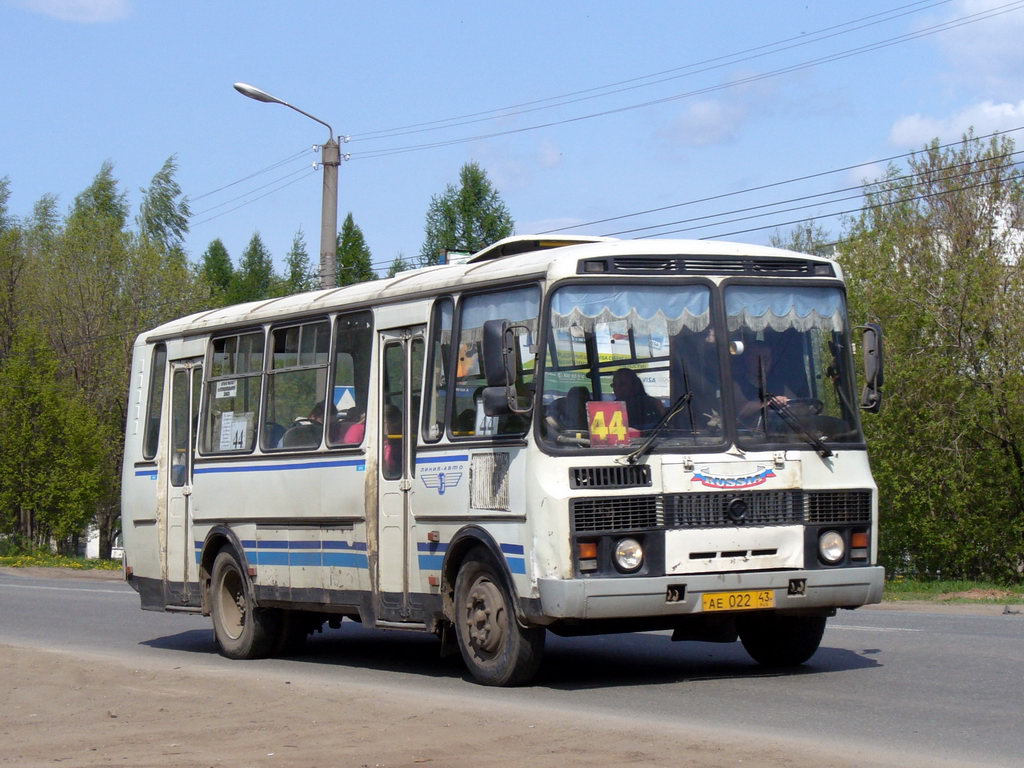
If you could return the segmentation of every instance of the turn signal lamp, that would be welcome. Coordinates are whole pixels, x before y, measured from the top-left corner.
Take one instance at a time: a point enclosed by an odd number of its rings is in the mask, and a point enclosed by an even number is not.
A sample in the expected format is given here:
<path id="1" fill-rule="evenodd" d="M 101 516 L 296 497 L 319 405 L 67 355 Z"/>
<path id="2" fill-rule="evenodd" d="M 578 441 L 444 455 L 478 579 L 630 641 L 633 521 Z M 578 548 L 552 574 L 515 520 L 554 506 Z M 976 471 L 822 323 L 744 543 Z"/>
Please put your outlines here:
<path id="1" fill-rule="evenodd" d="M 581 571 L 590 571 L 597 570 L 597 566 L 598 546 L 596 542 L 578 542 L 578 554 L 579 566 Z"/>

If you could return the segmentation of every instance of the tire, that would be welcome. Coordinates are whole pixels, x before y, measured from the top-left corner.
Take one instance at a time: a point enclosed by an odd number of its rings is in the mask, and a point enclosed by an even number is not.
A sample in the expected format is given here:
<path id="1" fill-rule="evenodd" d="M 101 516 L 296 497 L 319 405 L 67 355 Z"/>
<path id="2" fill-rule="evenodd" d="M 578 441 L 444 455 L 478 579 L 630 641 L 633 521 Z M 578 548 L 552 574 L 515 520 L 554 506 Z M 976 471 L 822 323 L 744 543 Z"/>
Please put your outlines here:
<path id="1" fill-rule="evenodd" d="M 543 655 L 545 632 L 544 628 L 525 628 L 520 626 L 516 618 L 513 604 L 498 567 L 489 553 L 481 547 L 470 552 L 462 563 L 456 579 L 453 617 L 459 649 L 466 666 L 475 679 L 482 684 L 496 686 L 515 686 L 529 682 L 536 673 Z"/>
<path id="2" fill-rule="evenodd" d="M 222 549 L 215 558 L 212 572 L 210 592 L 211 614 L 216 640 L 221 653 L 228 658 L 239 659 L 253 659 L 266 657 L 274 651 L 280 641 L 282 630 L 280 611 L 256 608 L 253 600 L 249 583 L 237 555 L 230 549 Z"/>
<path id="3" fill-rule="evenodd" d="M 786 616 L 773 613 L 759 613 L 743 616 L 738 622 L 738 629 L 741 642 L 751 657 L 761 665 L 772 667 L 794 667 L 804 663 L 816 652 L 820 644 L 826 624 L 826 616 Z"/>

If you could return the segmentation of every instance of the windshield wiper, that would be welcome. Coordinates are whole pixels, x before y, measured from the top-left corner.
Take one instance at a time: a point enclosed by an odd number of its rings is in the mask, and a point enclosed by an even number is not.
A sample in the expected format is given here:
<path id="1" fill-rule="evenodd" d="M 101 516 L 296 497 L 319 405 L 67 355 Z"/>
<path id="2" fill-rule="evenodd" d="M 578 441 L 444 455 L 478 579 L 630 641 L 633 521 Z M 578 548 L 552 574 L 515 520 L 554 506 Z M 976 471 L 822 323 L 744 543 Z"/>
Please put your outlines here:
<path id="1" fill-rule="evenodd" d="M 683 408 L 689 406 L 693 397 L 692 392 L 686 391 L 679 397 L 651 430 L 646 440 L 636 449 L 624 457 L 627 463 L 634 464 L 650 450 L 658 436 L 674 416 L 681 412 Z M 691 411 L 691 426 L 693 422 L 692 411 Z"/>
<path id="2" fill-rule="evenodd" d="M 784 422 L 795 432 L 802 434 L 815 449 L 819 456 L 826 458 L 833 455 L 832 451 L 827 447 L 821 439 L 808 430 L 803 420 L 787 405 L 781 402 L 773 395 L 765 393 L 767 405 L 777 411 Z"/>

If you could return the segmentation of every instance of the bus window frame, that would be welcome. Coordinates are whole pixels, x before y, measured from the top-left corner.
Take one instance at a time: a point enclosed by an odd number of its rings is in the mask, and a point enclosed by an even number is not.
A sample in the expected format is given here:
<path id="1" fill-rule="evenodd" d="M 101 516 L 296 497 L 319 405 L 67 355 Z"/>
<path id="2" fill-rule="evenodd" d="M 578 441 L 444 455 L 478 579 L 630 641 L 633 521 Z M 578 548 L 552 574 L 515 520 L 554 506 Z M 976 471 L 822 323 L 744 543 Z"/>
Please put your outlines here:
<path id="1" fill-rule="evenodd" d="M 150 362 L 151 367 L 149 385 L 143 415 L 145 420 L 143 432 L 142 451 L 143 460 L 153 462 L 159 453 L 159 443 L 163 420 L 163 400 L 167 385 L 168 362 L 167 347 L 166 342 L 157 342 L 153 347 Z M 160 401 L 156 410 L 156 420 L 153 450 L 149 452 L 151 433 L 151 415 L 153 411 L 153 403 L 158 374 L 160 378 Z M 157 358 L 163 352 L 163 362 L 158 373 Z"/>
<path id="2" fill-rule="evenodd" d="M 375 330 L 375 315 L 373 307 L 363 307 L 352 311 L 335 312 L 330 316 L 331 328 L 331 343 L 329 355 L 327 390 L 325 398 L 329 397 L 333 403 L 333 390 L 336 380 L 338 328 L 340 319 L 361 314 L 367 315 L 369 319 L 367 348 L 369 356 L 367 365 L 365 387 L 366 393 L 366 408 L 364 412 L 364 434 L 358 443 L 332 443 L 330 439 L 330 426 L 325 418 L 325 426 L 322 444 L 329 450 L 350 450 L 362 448 L 367 442 L 369 426 L 367 419 L 370 405 L 372 401 L 370 390 L 373 377 Z"/>
<path id="3" fill-rule="evenodd" d="M 208 337 L 204 356 L 202 386 L 203 391 L 200 412 L 200 428 L 197 432 L 196 438 L 195 453 L 197 457 L 248 456 L 258 452 L 260 447 L 260 434 L 263 418 L 263 390 L 261 392 L 255 427 L 255 437 L 252 448 L 223 451 L 208 451 L 204 449 L 202 437 L 207 425 L 207 419 L 209 415 L 209 399 L 207 395 L 210 389 L 211 382 L 227 377 L 212 378 L 213 364 L 213 347 L 216 341 L 221 339 L 252 334 L 259 332 L 263 334 L 263 365 L 259 373 L 261 389 L 265 387 L 264 375 L 267 363 L 267 331 L 269 323 L 254 327 L 250 326 L 237 329 L 232 329 Z M 244 376 L 253 376 L 248 373 Z"/>
<path id="4" fill-rule="evenodd" d="M 709 322 L 716 335 L 723 333 L 726 326 L 724 303 L 724 291 L 719 283 L 707 276 L 699 275 L 676 275 L 658 278 L 618 275 L 613 273 L 589 278 L 574 276 L 553 282 L 548 287 L 543 299 L 540 318 L 541 324 L 538 333 L 538 345 L 542 352 L 538 356 L 536 381 L 540 381 L 542 385 L 547 372 L 547 359 L 549 347 L 552 343 L 549 319 L 552 299 L 558 289 L 573 285 L 598 285 L 605 283 L 616 285 L 652 286 L 671 285 L 705 285 L 709 291 Z M 542 437 L 543 421 L 543 410 L 541 404 L 542 386 L 536 394 L 531 430 L 535 443 L 544 454 L 554 456 L 588 457 L 595 456 L 622 456 L 637 446 L 557 448 Z M 704 454 L 721 453 L 729 448 L 735 437 L 728 429 L 722 429 L 722 441 L 712 445 L 686 446 L 685 454 Z M 727 359 L 724 345 L 718 345 L 719 380 L 723 393 L 727 385 L 725 377 Z M 722 399 L 723 412 L 728 408 L 727 399 L 723 394 Z M 656 445 L 651 453 L 660 453 Z"/>
<path id="5" fill-rule="evenodd" d="M 491 435 L 455 435 L 452 430 L 455 399 L 455 391 L 458 378 L 457 371 L 458 351 L 460 343 L 465 302 L 469 299 L 484 295 L 504 293 L 525 288 L 532 288 L 536 290 L 538 311 L 537 318 L 538 328 L 536 332 L 539 342 L 541 313 L 547 298 L 543 282 L 536 279 L 496 285 L 490 285 L 475 291 L 460 293 L 455 308 L 452 330 L 452 344 L 449 352 L 450 360 L 451 384 L 446 398 L 445 421 L 445 435 L 450 443 L 464 444 L 473 442 L 491 444 L 512 441 L 516 442 L 521 441 L 531 432 L 532 419 L 527 421 L 525 428 L 520 432 Z M 539 365 L 535 362 L 534 373 L 535 382 Z"/>
<path id="6" fill-rule="evenodd" d="M 455 297 L 450 294 L 443 294 L 436 297 L 430 309 L 430 320 L 426 336 L 426 356 L 423 374 L 422 392 L 426 393 L 427 377 L 430 376 L 432 382 L 435 363 L 435 335 L 440 333 L 440 312 L 443 302 L 449 302 L 451 306 L 451 322 L 449 348 L 446 362 L 449 382 L 445 392 L 445 399 L 440 412 L 442 428 L 436 438 L 429 437 L 427 421 L 431 411 L 423 407 L 421 399 L 420 430 L 423 443 L 433 445 L 438 443 L 448 436 L 450 404 L 452 399 L 453 362 L 452 351 L 455 347 L 454 334 L 457 318 Z"/>
<path id="7" fill-rule="evenodd" d="M 304 453 L 319 451 L 324 447 L 328 426 L 326 401 L 331 382 L 332 362 L 332 354 L 334 347 L 336 322 L 332 315 L 316 315 L 291 319 L 266 326 L 264 353 L 263 380 L 256 446 L 261 454 Z M 271 379 L 276 374 L 325 369 L 325 378 L 324 411 L 321 415 L 322 426 L 320 439 L 316 445 L 304 446 L 263 447 L 263 432 L 269 407 L 268 402 Z M 323 364 L 286 366 L 280 369 L 273 369 L 273 350 L 268 348 L 268 342 L 272 342 L 274 331 L 291 329 L 325 322 L 328 324 L 328 338 L 327 363 Z M 297 359 L 301 359 L 301 347 L 296 353 Z"/>

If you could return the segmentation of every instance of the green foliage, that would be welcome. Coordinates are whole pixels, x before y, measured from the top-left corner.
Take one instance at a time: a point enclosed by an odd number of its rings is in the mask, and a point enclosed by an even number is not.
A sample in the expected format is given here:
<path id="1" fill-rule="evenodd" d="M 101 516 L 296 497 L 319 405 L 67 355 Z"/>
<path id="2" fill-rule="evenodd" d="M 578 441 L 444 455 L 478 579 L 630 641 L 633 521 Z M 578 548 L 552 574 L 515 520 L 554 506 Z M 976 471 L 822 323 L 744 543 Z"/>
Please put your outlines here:
<path id="1" fill-rule="evenodd" d="M 217 237 L 209 245 L 200 258 L 199 273 L 200 278 L 206 285 L 215 304 L 225 304 L 229 296 L 234 276 L 234 268 L 229 253 L 221 240 Z"/>
<path id="2" fill-rule="evenodd" d="M 286 257 L 286 276 L 284 282 L 284 291 L 286 296 L 311 290 L 318 287 L 317 274 L 312 267 L 303 232 L 300 228 L 294 235 L 292 245 Z"/>
<path id="3" fill-rule="evenodd" d="M 108 570 L 112 571 L 121 570 L 123 566 L 121 560 L 103 559 L 89 559 L 59 555 L 55 555 L 45 550 L 32 550 L 15 554 L 0 554 L 0 566 L 5 567 L 25 568 L 30 567 L 56 567 L 69 568 L 77 570 Z"/>
<path id="4" fill-rule="evenodd" d="M 807 221 L 796 225 L 787 232 L 776 230 L 770 235 L 769 244 L 773 247 L 829 258 L 834 255 L 834 239 L 824 227 L 812 221 Z"/>
<path id="5" fill-rule="evenodd" d="M 953 603 L 977 602 L 1003 604 L 1024 602 L 1024 585 L 1007 585 L 988 582 L 980 582 L 960 580 L 925 580 L 910 580 L 886 581 L 884 600 L 930 600 Z"/>
<path id="6" fill-rule="evenodd" d="M 234 273 L 229 294 L 231 303 L 239 303 L 269 298 L 275 295 L 275 277 L 271 254 L 264 244 L 258 232 L 254 232 L 246 248 L 242 254 L 238 268 Z"/>
<path id="7" fill-rule="evenodd" d="M 163 166 L 154 176 L 148 188 L 142 189 L 143 197 L 136 221 L 140 235 L 157 244 L 167 253 L 175 251 L 181 252 L 185 235 L 188 231 L 188 220 L 191 213 L 187 199 L 182 197 L 180 187 L 175 178 L 177 167 L 175 156 L 166 159 Z"/>
<path id="8" fill-rule="evenodd" d="M 337 265 L 338 269 L 337 284 L 342 286 L 378 279 L 372 267 L 372 256 L 361 229 L 354 222 L 353 216 L 350 211 L 344 220 L 341 230 L 338 235 L 337 252 Z"/>
<path id="9" fill-rule="evenodd" d="M 887 364 L 884 413 L 864 420 L 881 501 L 881 559 L 888 568 L 899 573 L 1019 582 L 1024 560 L 1024 287 L 1021 269 L 1024 186 L 1014 171 L 1012 140 L 1003 138 L 983 143 L 968 135 L 962 144 L 944 151 L 934 143 L 908 161 L 907 173 L 916 174 L 912 188 L 896 167 L 865 190 L 867 206 L 851 226 L 838 258 L 848 274 L 852 321 L 878 321 L 885 327 Z"/>
<path id="10" fill-rule="evenodd" d="M 0 366 L 0 421 L 4 430 L 4 438 L 0 445 L 0 530 L 16 531 L 26 540 L 38 546 L 49 543 L 51 537 L 67 546 L 92 518 L 106 490 L 107 450 L 118 443 L 109 425 L 103 424 L 78 391 L 59 376 L 57 357 L 41 332 L 31 326 L 23 326 L 16 337 L 11 353 Z"/>
<path id="11" fill-rule="evenodd" d="M 404 254 L 399 252 L 388 268 L 387 277 L 393 277 L 400 272 L 410 269 L 412 265 L 405 259 Z"/>
<path id="12" fill-rule="evenodd" d="M 491 183 L 483 169 L 475 162 L 470 162 L 461 167 L 458 187 L 449 184 L 443 193 L 432 197 L 426 216 L 425 239 L 420 254 L 420 260 L 423 265 L 436 264 L 445 250 L 461 250 L 474 252 L 512 234 L 514 230 L 514 223 L 500 195 Z"/>

